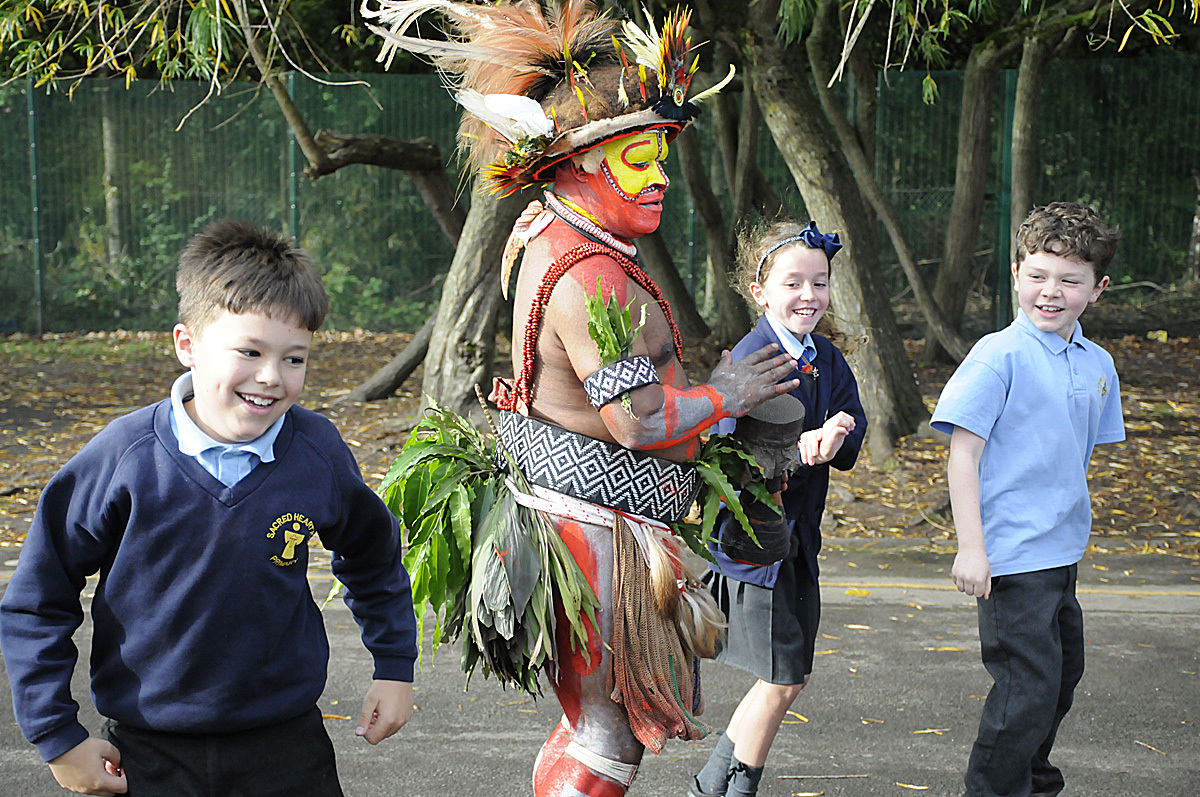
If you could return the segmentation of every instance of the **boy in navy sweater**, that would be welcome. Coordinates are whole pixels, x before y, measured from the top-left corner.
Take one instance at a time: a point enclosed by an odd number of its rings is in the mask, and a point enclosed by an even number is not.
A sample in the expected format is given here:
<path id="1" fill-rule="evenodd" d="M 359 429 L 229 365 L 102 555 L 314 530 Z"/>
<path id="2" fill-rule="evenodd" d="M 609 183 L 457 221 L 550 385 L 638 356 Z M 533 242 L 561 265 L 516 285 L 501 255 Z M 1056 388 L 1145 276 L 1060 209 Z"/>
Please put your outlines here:
<path id="1" fill-rule="evenodd" d="M 235 221 L 223 221 L 194 237 L 181 257 L 177 280 L 180 320 L 173 333 L 176 355 L 189 370 L 174 383 L 170 398 L 117 419 L 95 437 L 48 483 L 0 610 L 0 636 L 18 723 L 64 789 L 96 795 L 341 795 L 333 752 L 316 703 L 325 685 L 329 645 L 306 578 L 308 545 L 316 538 L 333 553 L 333 567 L 376 667 L 355 731 L 373 745 L 396 732 L 411 717 L 415 627 L 409 579 L 402 565 L 397 522 L 364 482 L 351 453 L 329 420 L 294 405 L 303 386 L 311 342 L 327 311 L 328 299 L 309 258 L 278 236 Z M 98 737 L 80 725 L 69 684 L 78 654 L 71 637 L 84 619 L 79 595 L 89 575 L 100 572 L 92 603 L 91 686 L 97 710 L 108 719 Z"/>

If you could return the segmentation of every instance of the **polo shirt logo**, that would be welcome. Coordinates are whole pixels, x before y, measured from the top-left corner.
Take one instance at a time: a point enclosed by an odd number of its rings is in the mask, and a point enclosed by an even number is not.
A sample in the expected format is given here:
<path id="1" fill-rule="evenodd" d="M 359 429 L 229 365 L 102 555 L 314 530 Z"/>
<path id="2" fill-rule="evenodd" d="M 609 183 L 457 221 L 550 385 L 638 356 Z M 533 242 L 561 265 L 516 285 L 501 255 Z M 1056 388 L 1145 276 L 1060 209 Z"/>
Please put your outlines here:
<path id="1" fill-rule="evenodd" d="M 270 561 L 278 567 L 288 567 L 297 563 L 296 550 L 297 546 L 304 544 L 315 530 L 315 526 L 311 519 L 299 513 L 285 513 L 273 521 L 266 535 L 268 539 L 276 539 L 281 536 L 284 543 L 282 551 L 270 557 Z"/>
<path id="2" fill-rule="evenodd" d="M 1098 384 L 1098 390 L 1099 394 L 1102 399 L 1107 396 L 1107 385 L 1105 377 L 1100 377 Z"/>

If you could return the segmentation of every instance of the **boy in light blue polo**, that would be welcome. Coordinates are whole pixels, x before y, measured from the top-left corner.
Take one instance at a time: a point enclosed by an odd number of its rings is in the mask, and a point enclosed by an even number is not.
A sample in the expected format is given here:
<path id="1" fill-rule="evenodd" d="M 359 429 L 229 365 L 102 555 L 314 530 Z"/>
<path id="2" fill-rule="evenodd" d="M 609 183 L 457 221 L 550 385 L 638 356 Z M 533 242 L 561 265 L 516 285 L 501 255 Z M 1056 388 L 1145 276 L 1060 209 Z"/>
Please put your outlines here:
<path id="1" fill-rule="evenodd" d="M 1111 355 L 1084 337 L 1077 318 L 1103 293 L 1120 232 L 1107 226 L 1092 208 L 1074 203 L 1058 202 L 1033 210 L 1017 234 L 1017 261 L 1012 268 L 1021 311 L 1008 328 L 981 338 L 945 386 L 932 418 L 933 427 L 951 434 L 948 479 L 959 550 L 951 573 L 958 590 L 977 598 L 982 659 L 995 682 L 987 698 L 965 779 L 968 797 L 1051 797 L 1063 790 L 1063 775 L 1048 759 L 1058 727 L 1069 708 L 1085 665 L 1082 613 L 1075 596 L 1077 565 L 1085 550 L 1092 525 L 1086 471 L 1094 445 L 1124 440 L 1119 384 Z"/>

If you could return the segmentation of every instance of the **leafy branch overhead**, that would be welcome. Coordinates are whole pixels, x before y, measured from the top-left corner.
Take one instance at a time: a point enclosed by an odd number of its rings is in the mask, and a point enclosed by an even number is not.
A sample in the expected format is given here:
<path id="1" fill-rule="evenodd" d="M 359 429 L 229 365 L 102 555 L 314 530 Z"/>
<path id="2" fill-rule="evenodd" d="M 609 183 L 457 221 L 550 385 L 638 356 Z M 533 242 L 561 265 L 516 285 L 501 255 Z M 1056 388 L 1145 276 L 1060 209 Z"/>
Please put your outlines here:
<path id="1" fill-rule="evenodd" d="M 965 3 L 949 3 L 942 0 L 896 0 L 886 3 L 875 0 L 855 0 L 847 4 L 846 27 L 838 63 L 829 85 L 839 79 L 873 12 L 876 18 L 883 15 L 887 29 L 882 60 L 884 69 L 904 69 L 915 62 L 922 68 L 946 69 L 953 47 L 967 37 L 968 29 L 974 28 L 998 43 L 1023 39 L 1026 35 L 1070 28 L 1087 28 L 1089 48 L 1095 50 L 1118 41 L 1117 52 L 1123 51 L 1135 32 L 1149 37 L 1153 44 L 1166 44 L 1178 37 L 1176 22 L 1200 24 L 1200 0 L 1186 0 L 1178 4 L 1145 0 L 1141 2 L 1073 0 L 1037 3 L 1027 0 L 1016 3 L 993 0 L 969 0 Z M 820 0 L 781 0 L 778 15 L 780 36 L 792 43 L 802 38 L 811 27 Z M 923 100 L 930 104 L 937 99 L 937 84 L 929 74 L 923 83 Z"/>

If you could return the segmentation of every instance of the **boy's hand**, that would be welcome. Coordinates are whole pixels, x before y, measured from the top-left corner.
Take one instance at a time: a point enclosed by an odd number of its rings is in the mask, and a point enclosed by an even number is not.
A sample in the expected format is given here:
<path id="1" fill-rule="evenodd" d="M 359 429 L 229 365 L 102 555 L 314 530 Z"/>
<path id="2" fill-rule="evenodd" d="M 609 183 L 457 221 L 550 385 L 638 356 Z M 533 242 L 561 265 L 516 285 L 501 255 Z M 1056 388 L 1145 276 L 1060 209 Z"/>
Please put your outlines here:
<path id="1" fill-rule="evenodd" d="M 991 588 L 990 566 L 985 552 L 972 549 L 960 549 L 955 558 L 952 569 L 952 579 L 956 587 L 966 595 L 986 599 L 990 598 Z"/>
<path id="2" fill-rule="evenodd" d="M 394 734 L 408 722 L 413 712 L 413 686 L 411 682 L 384 680 L 374 680 L 365 698 L 356 729 L 356 735 L 364 738 L 370 743 L 374 745 Z"/>
<path id="3" fill-rule="evenodd" d="M 843 410 L 829 418 L 820 428 L 806 432 L 802 435 L 798 444 L 801 461 L 806 465 L 812 466 L 827 463 L 838 453 L 846 437 L 855 427 L 855 419 Z"/>
<path id="4" fill-rule="evenodd" d="M 120 767 L 121 756 L 117 748 L 107 741 L 96 737 L 89 737 L 74 748 L 51 760 L 48 764 L 54 777 L 60 786 L 72 792 L 107 797 L 128 792 L 126 778 Z"/>

